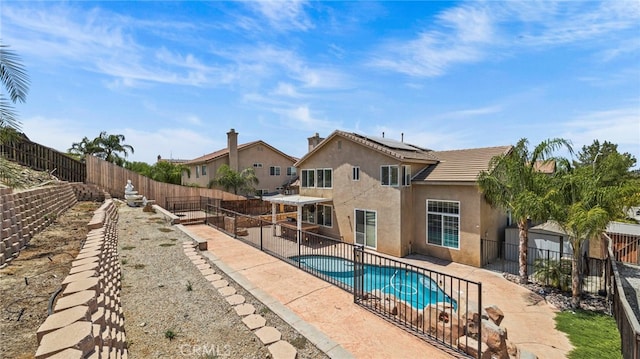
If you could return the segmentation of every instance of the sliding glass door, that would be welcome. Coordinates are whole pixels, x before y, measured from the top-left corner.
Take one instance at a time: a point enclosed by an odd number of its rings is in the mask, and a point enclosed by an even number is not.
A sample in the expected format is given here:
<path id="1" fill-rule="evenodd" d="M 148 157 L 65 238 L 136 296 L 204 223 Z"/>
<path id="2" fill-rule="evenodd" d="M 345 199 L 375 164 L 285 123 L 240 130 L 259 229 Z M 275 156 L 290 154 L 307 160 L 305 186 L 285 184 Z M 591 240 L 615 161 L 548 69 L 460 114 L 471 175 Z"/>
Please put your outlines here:
<path id="1" fill-rule="evenodd" d="M 376 230 L 377 223 L 376 218 L 377 215 L 375 211 L 356 209 L 355 212 L 355 240 L 356 244 L 364 245 L 367 247 L 373 248 L 375 249 L 377 245 Z"/>

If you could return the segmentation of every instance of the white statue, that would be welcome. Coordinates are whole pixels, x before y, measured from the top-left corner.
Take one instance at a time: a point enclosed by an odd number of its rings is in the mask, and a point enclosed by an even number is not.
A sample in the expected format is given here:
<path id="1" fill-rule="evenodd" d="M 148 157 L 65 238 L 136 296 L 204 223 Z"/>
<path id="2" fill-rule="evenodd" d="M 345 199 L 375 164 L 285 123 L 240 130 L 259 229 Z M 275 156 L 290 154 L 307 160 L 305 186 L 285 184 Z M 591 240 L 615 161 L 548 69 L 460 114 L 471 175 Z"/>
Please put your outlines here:
<path id="1" fill-rule="evenodd" d="M 132 182 L 129 178 L 125 187 L 125 193 L 129 193 L 134 191 L 134 185 L 133 187 Z"/>

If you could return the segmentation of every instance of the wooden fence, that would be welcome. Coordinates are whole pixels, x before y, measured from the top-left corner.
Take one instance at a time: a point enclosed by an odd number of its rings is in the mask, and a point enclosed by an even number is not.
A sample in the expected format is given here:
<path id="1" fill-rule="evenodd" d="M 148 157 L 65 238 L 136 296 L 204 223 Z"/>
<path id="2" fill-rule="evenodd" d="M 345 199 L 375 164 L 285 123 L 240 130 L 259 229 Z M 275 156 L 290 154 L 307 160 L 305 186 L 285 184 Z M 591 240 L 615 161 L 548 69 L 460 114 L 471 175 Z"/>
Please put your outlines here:
<path id="1" fill-rule="evenodd" d="M 98 158 L 94 156 L 86 156 L 86 183 L 96 185 L 110 193 L 112 197 L 119 198 L 124 198 L 124 190 L 127 180 L 131 180 L 135 191 L 162 206 L 165 204 L 167 197 L 183 197 L 198 196 L 228 200 L 240 200 L 245 198 L 221 190 L 204 188 L 190 187 L 158 182 L 137 173 Z"/>
<path id="2" fill-rule="evenodd" d="M 85 164 L 61 152 L 31 141 L 25 137 L 21 138 L 11 142 L 0 144 L 0 155 L 8 160 L 33 169 L 39 171 L 47 171 L 60 180 L 71 182 L 84 182 L 86 177 L 86 168 Z"/>

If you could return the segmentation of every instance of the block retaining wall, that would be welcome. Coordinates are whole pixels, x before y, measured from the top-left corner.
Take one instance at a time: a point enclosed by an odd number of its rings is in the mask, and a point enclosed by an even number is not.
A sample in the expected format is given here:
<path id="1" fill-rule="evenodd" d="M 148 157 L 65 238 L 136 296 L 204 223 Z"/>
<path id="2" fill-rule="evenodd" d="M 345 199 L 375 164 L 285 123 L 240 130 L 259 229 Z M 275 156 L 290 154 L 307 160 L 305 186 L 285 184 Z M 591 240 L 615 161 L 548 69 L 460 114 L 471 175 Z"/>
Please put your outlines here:
<path id="1" fill-rule="evenodd" d="M 81 250 L 73 262 L 69 275 L 63 280 L 61 292 L 56 299 L 53 312 L 37 330 L 38 348 L 34 358 L 128 358 L 128 353 L 125 342 L 124 319 L 120 296 L 121 286 L 121 269 L 117 251 L 117 205 L 108 197 L 101 207 L 97 209 L 88 225 L 89 231 Z"/>
<path id="2" fill-rule="evenodd" d="M 70 184 L 65 182 L 59 184 L 15 193 L 11 188 L 0 188 L 0 267 L 17 256 L 35 234 L 39 233 L 52 223 L 57 217 L 77 203 L 76 196 Z"/>

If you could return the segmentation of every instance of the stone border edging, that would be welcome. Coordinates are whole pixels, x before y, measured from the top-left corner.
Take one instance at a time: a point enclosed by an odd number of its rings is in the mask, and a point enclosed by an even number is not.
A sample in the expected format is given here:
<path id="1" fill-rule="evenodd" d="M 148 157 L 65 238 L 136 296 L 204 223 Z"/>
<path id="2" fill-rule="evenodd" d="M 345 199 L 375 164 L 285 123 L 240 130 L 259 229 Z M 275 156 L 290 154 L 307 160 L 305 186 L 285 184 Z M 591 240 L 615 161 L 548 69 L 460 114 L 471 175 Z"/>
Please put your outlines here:
<path id="1" fill-rule="evenodd" d="M 120 299 L 121 281 L 121 269 L 117 249 L 117 232 L 118 210 L 114 201 L 109 197 L 94 213 L 87 225 L 89 231 L 77 256 L 73 259 L 69 273 L 62 282 L 62 292 L 55 302 L 54 313 L 48 316 L 38 329 L 36 333 L 38 348 L 35 354 L 35 359 L 54 358 L 128 358 L 128 353 L 124 328 L 124 317 Z"/>
<path id="2" fill-rule="evenodd" d="M 331 339 L 318 329 L 303 320 L 287 307 L 265 292 L 255 286 L 240 273 L 231 268 L 210 252 L 202 252 L 202 256 L 208 259 L 223 272 L 277 315 L 306 338 L 320 350 L 332 358 L 339 359 L 348 359 L 355 357 L 339 344 Z M 175 226 L 198 244 L 202 239 L 196 238 L 181 225 Z"/>

